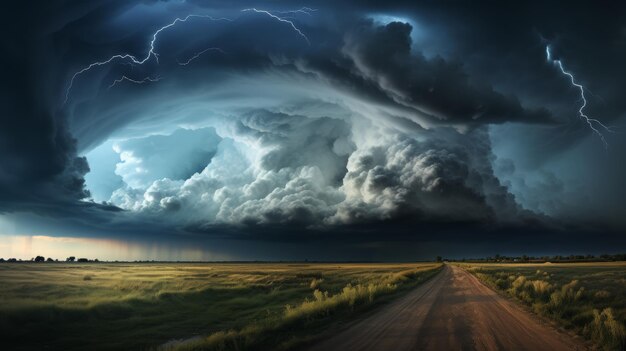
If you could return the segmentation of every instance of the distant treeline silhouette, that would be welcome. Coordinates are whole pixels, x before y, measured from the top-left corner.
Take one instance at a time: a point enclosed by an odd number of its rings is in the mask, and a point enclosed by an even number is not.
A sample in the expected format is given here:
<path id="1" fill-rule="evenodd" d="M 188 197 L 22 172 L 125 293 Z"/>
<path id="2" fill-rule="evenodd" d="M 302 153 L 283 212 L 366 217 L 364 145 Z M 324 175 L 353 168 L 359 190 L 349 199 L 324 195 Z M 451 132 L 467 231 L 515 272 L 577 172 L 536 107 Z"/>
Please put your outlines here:
<path id="1" fill-rule="evenodd" d="M 509 256 L 497 254 L 493 256 L 474 258 L 445 258 L 441 256 L 437 256 L 435 260 L 437 262 L 448 261 L 473 263 L 471 262 L 517 263 L 522 262 L 533 263 L 556 262 L 599 262 L 626 261 L 626 253 L 621 254 L 583 255 L 565 255 L 543 256 L 530 256 L 526 255 L 516 256 Z M 112 263 L 216 263 L 320 263 L 378 263 L 373 261 L 311 261 L 307 260 L 297 261 L 171 261 L 149 260 L 119 261 L 101 261 L 97 259 L 78 258 L 71 256 L 62 261 L 48 257 L 47 259 L 43 256 L 37 256 L 29 260 L 25 260 L 13 258 L 5 259 L 0 257 L 0 263 L 8 262 L 11 263 L 28 263 L 32 262 L 43 263 L 58 263 L 62 262 L 95 263 L 105 262 Z M 422 260 L 421 262 L 427 262 Z"/>
<path id="2" fill-rule="evenodd" d="M 497 254 L 493 256 L 478 258 L 447 259 L 445 258 L 442 260 L 446 261 L 477 262 L 519 263 L 520 262 L 536 263 L 555 262 L 601 262 L 622 261 L 626 261 L 626 254 L 622 253 L 623 254 L 618 254 L 586 255 L 565 255 L 543 256 L 529 256 L 525 255 L 517 256 L 506 256 Z"/>
<path id="3" fill-rule="evenodd" d="M 87 262 L 101 262 L 97 259 L 79 258 L 77 260 L 75 256 L 71 256 L 67 258 L 63 261 L 49 257 L 47 259 L 43 256 L 37 256 L 29 260 L 25 260 L 13 258 L 5 259 L 0 257 L 0 263 L 6 262 L 13 263 L 20 262 L 24 263 L 31 262 L 46 262 L 50 263 L 67 262 L 78 262 L 82 263 Z"/>

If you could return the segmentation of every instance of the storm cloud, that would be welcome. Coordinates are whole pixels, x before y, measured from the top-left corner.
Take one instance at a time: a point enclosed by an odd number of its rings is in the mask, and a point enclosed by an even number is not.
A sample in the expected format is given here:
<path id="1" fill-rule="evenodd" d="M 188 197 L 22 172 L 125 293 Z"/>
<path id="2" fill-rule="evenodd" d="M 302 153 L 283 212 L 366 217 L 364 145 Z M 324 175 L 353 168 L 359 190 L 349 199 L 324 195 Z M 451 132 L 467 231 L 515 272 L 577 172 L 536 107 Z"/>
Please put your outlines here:
<path id="1" fill-rule="evenodd" d="M 290 2 L 253 3 L 201 1 L 95 1 L 49 3 L 32 8 L 15 8 L 14 18 L 23 18 L 2 47 L 2 67 L 11 67 L 2 85 L 3 125 L 0 131 L 0 214 L 33 213 L 99 233 L 145 227 L 147 232 L 198 233 L 237 237 L 253 233 L 263 240 L 349 233 L 366 232 L 365 227 L 385 228 L 404 239 L 415 228 L 414 241 L 432 238 L 432 233 L 466 231 L 473 233 L 527 229 L 560 238 L 567 231 L 597 227 L 612 233 L 625 227 L 623 205 L 624 147 L 619 133 L 608 136 L 611 149 L 608 154 L 577 116 L 579 96 L 544 55 L 547 44 L 589 89 L 589 113 L 618 128 L 626 117 L 623 80 L 610 79 L 625 71 L 626 35 L 623 6 L 608 10 L 581 3 L 567 10 L 572 16 L 554 16 L 562 9 L 534 2 L 517 5 L 516 14 L 491 1 L 478 4 L 418 2 L 317 2 L 296 7 Z M 594 63 L 592 51 L 604 53 L 602 67 Z M 617 16 L 601 17 L 607 10 Z"/>

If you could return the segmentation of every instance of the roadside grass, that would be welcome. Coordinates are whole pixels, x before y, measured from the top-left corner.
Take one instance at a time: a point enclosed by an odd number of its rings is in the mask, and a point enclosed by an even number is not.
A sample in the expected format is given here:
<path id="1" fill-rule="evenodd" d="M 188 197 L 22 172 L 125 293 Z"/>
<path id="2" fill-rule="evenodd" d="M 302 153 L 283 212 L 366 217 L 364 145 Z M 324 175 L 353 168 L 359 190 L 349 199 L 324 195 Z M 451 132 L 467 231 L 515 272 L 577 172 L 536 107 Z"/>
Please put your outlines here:
<path id="1" fill-rule="evenodd" d="M 268 350 L 286 350 L 314 341 L 314 335 L 333 324 L 345 319 L 355 314 L 366 310 L 377 303 L 382 303 L 395 294 L 405 291 L 425 281 L 436 274 L 440 269 L 442 265 L 434 265 L 425 267 L 414 268 L 390 274 L 372 282 L 354 285 L 348 284 L 339 292 L 330 295 L 328 291 L 314 290 L 312 299 L 307 298 L 302 302 L 294 306 L 286 304 L 284 314 L 251 324 L 240 330 L 221 331 L 207 336 L 203 338 L 186 341 L 160 349 L 181 351 L 194 350 Z"/>
<path id="2" fill-rule="evenodd" d="M 0 264 L 0 349 L 23 350 L 41 349 L 58 350 L 74 350 L 153 349 L 165 344 L 167 349 L 230 349 L 235 339 L 239 348 L 272 347 L 281 341 L 281 348 L 289 348 L 311 339 L 313 334 L 339 318 L 349 318 L 352 314 L 419 283 L 435 273 L 438 264 L 195 264 L 188 263 L 137 264 Z"/>
<path id="3" fill-rule="evenodd" d="M 602 350 L 626 350 L 626 262 L 612 263 L 524 264 L 461 264 L 466 269 L 488 285 L 509 295 L 532 308 L 535 313 L 550 318 L 566 329 L 571 330 L 589 340 Z"/>

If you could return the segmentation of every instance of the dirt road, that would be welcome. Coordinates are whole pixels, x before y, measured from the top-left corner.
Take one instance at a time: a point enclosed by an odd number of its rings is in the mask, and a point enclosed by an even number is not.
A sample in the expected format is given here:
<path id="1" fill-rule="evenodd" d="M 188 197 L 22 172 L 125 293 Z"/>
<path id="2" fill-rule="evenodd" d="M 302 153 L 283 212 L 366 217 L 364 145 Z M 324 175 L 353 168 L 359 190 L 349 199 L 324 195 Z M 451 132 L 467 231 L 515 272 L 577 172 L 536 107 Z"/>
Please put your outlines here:
<path id="1" fill-rule="evenodd" d="M 428 282 L 376 313 L 357 323 L 335 336 L 326 340 L 311 349 L 317 351 L 354 350 L 532 350 L 568 351 L 585 349 L 579 342 L 540 323 L 536 317 L 530 315 L 482 284 L 472 275 L 457 267 L 446 265 L 442 272 Z"/>

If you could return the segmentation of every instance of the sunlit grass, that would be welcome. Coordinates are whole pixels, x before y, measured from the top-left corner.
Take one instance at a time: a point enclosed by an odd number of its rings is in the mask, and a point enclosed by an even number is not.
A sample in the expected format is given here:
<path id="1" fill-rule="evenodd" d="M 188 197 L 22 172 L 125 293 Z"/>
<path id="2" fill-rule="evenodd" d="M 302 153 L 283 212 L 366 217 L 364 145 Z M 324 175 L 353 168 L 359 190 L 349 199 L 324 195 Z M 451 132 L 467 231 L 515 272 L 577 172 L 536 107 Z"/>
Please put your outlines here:
<path id="1" fill-rule="evenodd" d="M 618 262 L 590 263 L 547 264 L 471 264 L 463 266 L 484 282 L 493 287 L 504 292 L 532 308 L 535 313 L 549 318 L 586 338 L 604 350 L 623 350 L 626 346 L 626 273 L 626 262 Z"/>
<path id="2" fill-rule="evenodd" d="M 283 348 L 310 337 L 304 330 L 320 330 L 328 320 L 351 315 L 355 305 L 357 310 L 379 296 L 396 292 L 421 282 L 426 277 L 423 273 L 439 266 L 434 264 L 102 264 L 55 264 L 0 264 L 0 337 L 4 344 L 17 345 L 13 349 L 124 349 L 143 349 L 156 347 L 174 339 L 187 340 L 197 335 L 196 346 L 206 348 L 219 344 L 219 340 L 245 339 L 242 345 L 273 344 L 277 334 L 290 336 Z M 172 343 L 167 345 L 186 345 L 190 343 Z"/>
<path id="3" fill-rule="evenodd" d="M 313 335 L 312 331 L 328 325 L 334 316 L 343 317 L 359 309 L 363 310 L 376 302 L 378 297 L 383 297 L 391 295 L 401 289 L 417 285 L 437 273 L 439 265 L 426 265 L 388 274 L 369 281 L 354 285 L 350 283 L 338 292 L 332 295 L 329 291 L 314 290 L 312 299 L 307 298 L 296 306 L 286 305 L 283 314 L 250 324 L 239 330 L 221 331 L 204 337 L 173 344 L 161 349 L 168 350 L 243 350 L 247 349 L 262 350 L 266 349 L 279 350 L 286 350 L 303 342 L 312 340 Z"/>

